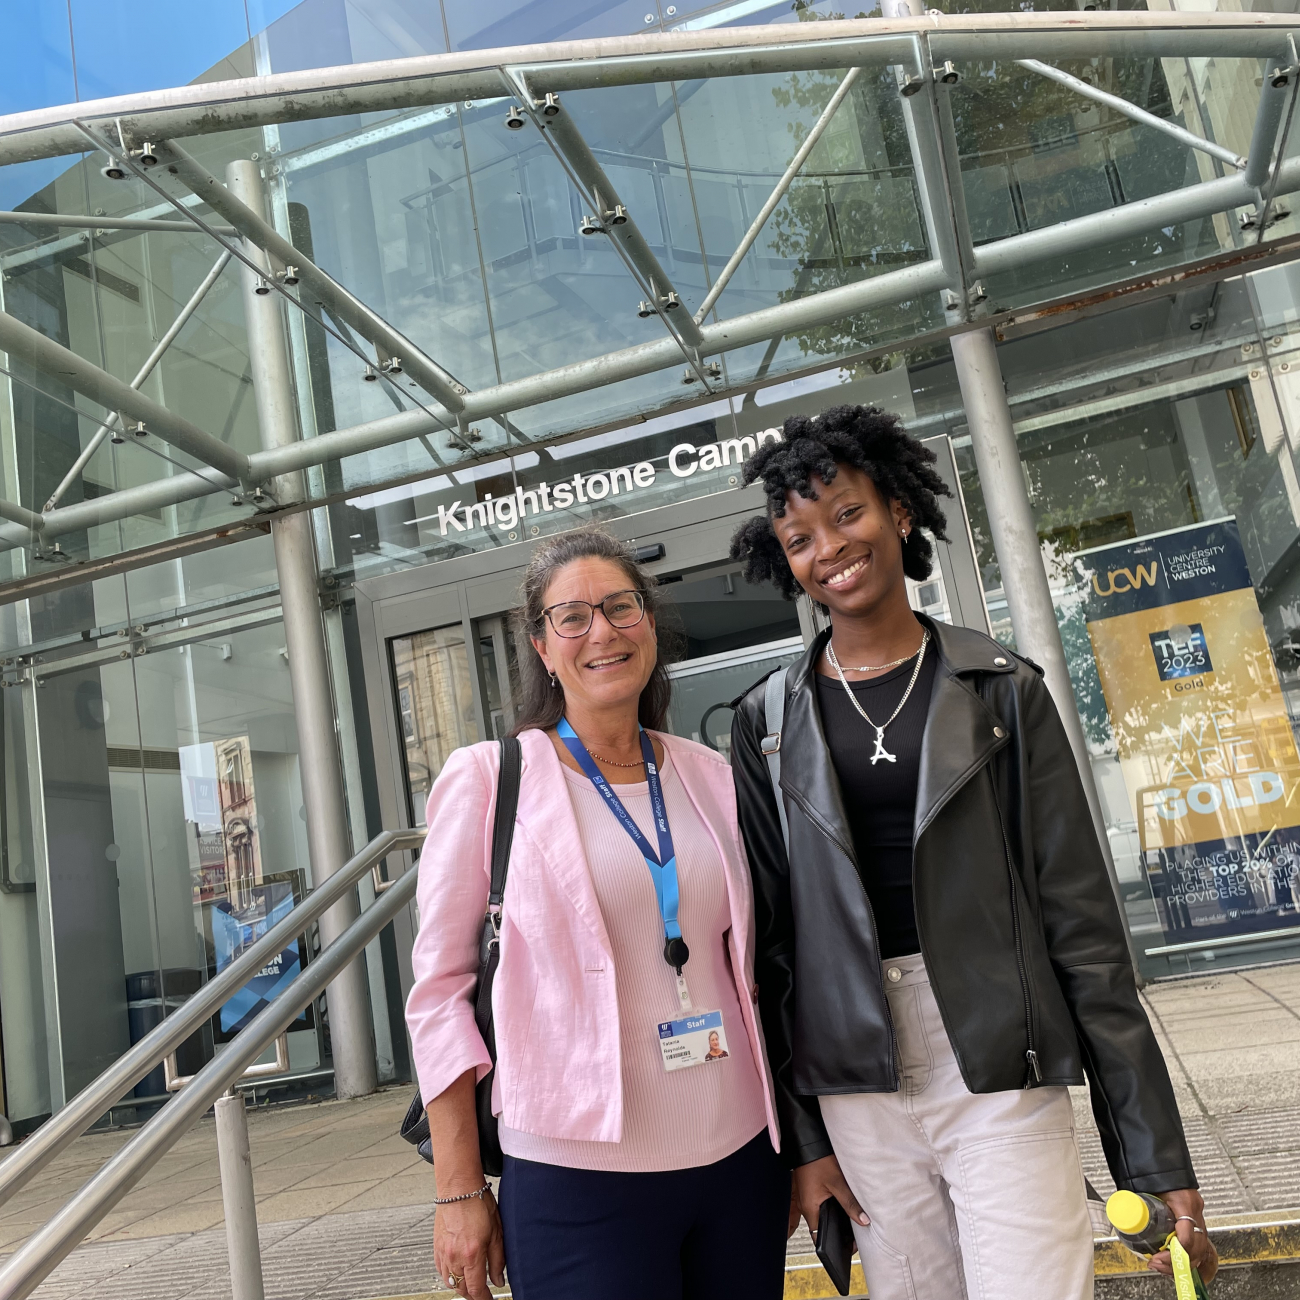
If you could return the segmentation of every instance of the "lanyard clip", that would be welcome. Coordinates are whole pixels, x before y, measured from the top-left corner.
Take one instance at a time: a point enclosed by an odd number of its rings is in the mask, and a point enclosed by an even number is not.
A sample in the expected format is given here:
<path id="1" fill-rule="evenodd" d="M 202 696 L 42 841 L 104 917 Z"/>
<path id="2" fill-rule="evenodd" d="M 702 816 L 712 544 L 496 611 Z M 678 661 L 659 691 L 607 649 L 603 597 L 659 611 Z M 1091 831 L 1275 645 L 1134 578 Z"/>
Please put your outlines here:
<path id="1" fill-rule="evenodd" d="M 678 975 L 682 974 L 683 967 L 689 959 L 689 949 L 684 940 L 679 936 L 666 938 L 664 950 L 664 959 L 669 965 L 674 967 Z"/>

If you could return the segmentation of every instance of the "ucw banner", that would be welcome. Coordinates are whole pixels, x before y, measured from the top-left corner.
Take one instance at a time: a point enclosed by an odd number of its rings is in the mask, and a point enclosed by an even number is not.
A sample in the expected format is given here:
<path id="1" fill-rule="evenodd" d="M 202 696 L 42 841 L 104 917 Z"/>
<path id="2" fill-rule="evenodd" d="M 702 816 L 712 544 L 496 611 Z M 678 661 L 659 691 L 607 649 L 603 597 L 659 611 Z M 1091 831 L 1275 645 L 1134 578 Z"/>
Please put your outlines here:
<path id="1" fill-rule="evenodd" d="M 1082 552 L 1073 560 L 1083 589 L 1088 630 L 1160 920 L 1170 944 L 1295 925 L 1300 866 L 1300 761 L 1235 520 L 1223 520 Z"/>

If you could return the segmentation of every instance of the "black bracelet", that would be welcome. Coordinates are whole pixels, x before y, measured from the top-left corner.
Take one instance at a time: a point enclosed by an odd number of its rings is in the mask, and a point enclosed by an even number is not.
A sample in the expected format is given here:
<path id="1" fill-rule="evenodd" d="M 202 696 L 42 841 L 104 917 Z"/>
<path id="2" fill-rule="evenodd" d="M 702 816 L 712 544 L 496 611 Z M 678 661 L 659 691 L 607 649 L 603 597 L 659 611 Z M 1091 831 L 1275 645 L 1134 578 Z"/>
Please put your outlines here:
<path id="1" fill-rule="evenodd" d="M 490 1192 L 490 1186 L 485 1182 L 483 1186 L 476 1191 L 441 1199 L 435 1196 L 433 1203 L 439 1206 L 481 1197 Z"/>

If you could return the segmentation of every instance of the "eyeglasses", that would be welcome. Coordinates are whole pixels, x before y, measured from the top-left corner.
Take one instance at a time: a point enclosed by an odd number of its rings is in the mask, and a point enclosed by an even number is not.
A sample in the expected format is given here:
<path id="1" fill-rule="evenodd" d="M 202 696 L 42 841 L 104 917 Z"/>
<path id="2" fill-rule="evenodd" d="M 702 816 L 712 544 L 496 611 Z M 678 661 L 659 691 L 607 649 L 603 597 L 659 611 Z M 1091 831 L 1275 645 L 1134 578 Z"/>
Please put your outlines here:
<path id="1" fill-rule="evenodd" d="M 642 594 L 634 589 L 609 594 L 596 605 L 583 601 L 567 601 L 546 608 L 542 611 L 559 637 L 572 639 L 585 635 L 592 626 L 595 611 L 598 607 L 611 626 L 620 629 L 630 628 L 640 623 L 645 616 L 645 602 Z"/>

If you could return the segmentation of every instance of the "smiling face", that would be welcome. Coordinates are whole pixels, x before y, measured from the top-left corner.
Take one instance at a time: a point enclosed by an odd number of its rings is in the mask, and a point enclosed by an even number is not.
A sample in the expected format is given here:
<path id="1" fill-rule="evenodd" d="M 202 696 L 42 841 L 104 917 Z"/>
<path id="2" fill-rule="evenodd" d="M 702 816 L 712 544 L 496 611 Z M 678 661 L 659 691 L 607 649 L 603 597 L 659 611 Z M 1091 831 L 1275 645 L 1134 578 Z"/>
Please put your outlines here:
<path id="1" fill-rule="evenodd" d="M 555 673 L 565 692 L 566 709 L 585 713 L 624 708 L 638 700 L 656 665 L 658 653 L 654 616 L 649 612 L 634 626 L 616 629 L 597 608 L 589 630 L 579 637 L 558 636 L 548 617 L 544 636 L 531 639 L 548 672 Z M 635 583 L 619 564 L 605 558 L 583 558 L 567 564 L 554 575 L 542 601 L 546 609 L 567 601 L 584 601 L 595 606 L 612 594 L 631 590 Z"/>
<path id="2" fill-rule="evenodd" d="M 867 473 L 854 467 L 841 463 L 831 484 L 813 479 L 816 500 L 789 491 L 784 516 L 772 518 L 772 526 L 796 579 L 810 597 L 828 607 L 833 614 L 861 618 L 906 596 L 902 557 L 903 534 L 910 531 L 911 519 L 899 501 L 886 502 Z"/>

